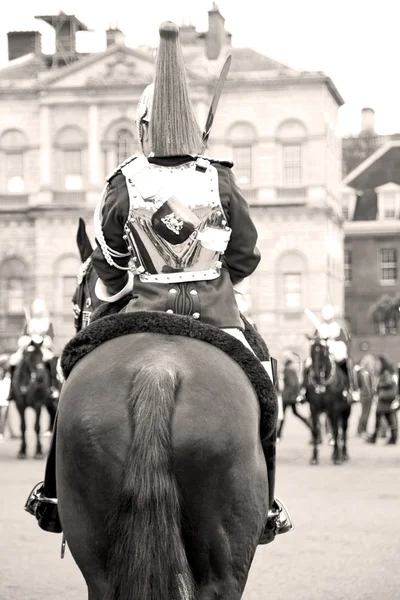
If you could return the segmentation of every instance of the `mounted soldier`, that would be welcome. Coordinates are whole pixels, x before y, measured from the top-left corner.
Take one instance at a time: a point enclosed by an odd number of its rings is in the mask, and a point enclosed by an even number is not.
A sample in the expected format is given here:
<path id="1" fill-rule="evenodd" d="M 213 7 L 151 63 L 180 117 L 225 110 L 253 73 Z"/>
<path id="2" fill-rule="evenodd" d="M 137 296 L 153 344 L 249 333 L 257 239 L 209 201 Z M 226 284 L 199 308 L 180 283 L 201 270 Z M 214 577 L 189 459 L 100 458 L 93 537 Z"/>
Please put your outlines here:
<path id="1" fill-rule="evenodd" d="M 99 278 L 96 285 L 96 296 L 103 301 L 112 304 L 126 297 L 127 303 L 122 312 L 159 312 L 184 316 L 224 330 L 253 352 L 243 333 L 244 325 L 236 303 L 234 286 L 253 273 L 261 258 L 256 246 L 257 233 L 249 213 L 249 208 L 234 178 L 231 163 L 202 156 L 209 131 L 202 136 L 189 100 L 185 68 L 178 38 L 179 30 L 175 24 L 166 21 L 160 28 L 161 39 L 157 57 L 155 81 L 144 90 L 138 105 L 136 118 L 139 138 L 143 155 L 130 157 L 108 177 L 104 192 L 95 212 L 94 223 L 97 246 L 91 258 L 93 266 Z M 277 534 L 292 530 L 291 519 L 283 504 L 275 498 L 275 438 L 262 445 L 268 468 L 269 512 L 262 543 L 272 541 Z M 273 382 L 274 378 L 271 360 L 262 364 Z"/>
<path id="2" fill-rule="evenodd" d="M 25 312 L 26 316 L 25 324 L 18 340 L 18 349 L 9 357 L 9 371 L 11 381 L 15 370 L 22 360 L 24 351 L 32 341 L 37 341 L 41 343 L 41 349 L 43 360 L 49 371 L 51 378 L 53 377 L 52 368 L 51 364 L 53 357 L 52 347 L 54 338 L 54 330 L 50 315 L 45 302 L 40 298 L 36 298 L 32 303 L 30 310 Z M 12 385 L 9 393 L 12 394 Z"/>
<path id="3" fill-rule="evenodd" d="M 344 392 L 345 396 L 349 394 L 352 401 L 359 401 L 359 392 L 357 384 L 353 375 L 352 361 L 349 355 L 351 338 L 350 333 L 343 319 L 339 317 L 336 308 L 331 304 L 326 304 L 322 310 L 322 317 L 323 321 L 319 322 L 311 311 L 306 310 L 306 313 L 316 327 L 312 337 L 318 336 L 328 344 L 329 351 L 336 365 L 344 373 L 346 381 L 346 388 Z M 309 359 L 305 364 L 306 370 L 309 365 Z M 303 386 L 301 394 L 305 390 Z"/>

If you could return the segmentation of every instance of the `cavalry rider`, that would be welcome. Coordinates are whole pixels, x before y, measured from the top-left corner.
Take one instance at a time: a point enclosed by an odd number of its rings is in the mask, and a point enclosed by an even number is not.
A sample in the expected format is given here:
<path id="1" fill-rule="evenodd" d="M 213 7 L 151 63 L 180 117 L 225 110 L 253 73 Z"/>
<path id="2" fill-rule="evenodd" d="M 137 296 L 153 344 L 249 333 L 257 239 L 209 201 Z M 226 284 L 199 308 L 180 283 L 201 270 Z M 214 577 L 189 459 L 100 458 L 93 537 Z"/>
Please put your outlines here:
<path id="1" fill-rule="evenodd" d="M 157 57 L 155 82 L 145 89 L 138 104 L 136 120 L 143 155 L 129 158 L 110 176 L 103 197 L 95 212 L 95 228 L 97 247 L 92 256 L 92 264 L 99 278 L 95 288 L 98 299 L 112 303 L 127 295 L 132 296 L 125 311 L 158 311 L 186 315 L 226 330 L 249 347 L 243 333 L 243 324 L 235 299 L 234 286 L 253 273 L 261 258 L 256 246 L 257 232 L 249 214 L 249 209 L 231 171 L 232 163 L 203 158 L 204 142 L 189 100 L 185 67 L 178 37 L 180 32 L 174 23 L 166 22 L 160 26 L 160 44 Z M 274 485 L 270 483 L 270 498 L 271 520 L 279 507 L 278 533 L 284 533 L 290 520 L 284 508 L 274 497 Z M 196 228 L 201 232 L 196 238 Z"/>
<path id="2" fill-rule="evenodd" d="M 359 391 L 355 387 L 355 382 L 352 373 L 352 369 L 351 360 L 349 356 L 350 339 L 350 334 L 346 325 L 343 320 L 339 318 L 337 311 L 332 304 L 326 304 L 322 310 L 322 317 L 323 321 L 319 324 L 314 334 L 325 340 L 328 346 L 329 351 L 337 366 L 341 369 L 345 376 L 346 382 L 346 386 L 345 395 L 350 394 L 353 401 L 359 400 Z"/>
<path id="3" fill-rule="evenodd" d="M 130 157 L 108 177 L 103 196 L 96 209 L 94 222 L 97 246 L 92 255 L 92 264 L 99 278 L 95 289 L 98 299 L 111 303 L 127 296 L 126 312 L 141 311 L 159 311 L 189 316 L 227 331 L 251 350 L 243 334 L 244 326 L 236 303 L 234 286 L 253 273 L 260 261 L 260 254 L 256 246 L 257 232 L 249 214 L 249 208 L 238 187 L 231 169 L 232 162 L 207 159 L 202 156 L 205 144 L 189 100 L 185 67 L 178 37 L 179 29 L 174 23 L 166 22 L 160 26 L 160 43 L 157 56 L 155 81 L 144 90 L 137 108 L 136 121 L 142 155 Z M 290 517 L 284 506 L 274 495 L 275 473 L 275 444 L 268 439 L 264 449 L 268 470 L 270 508 L 262 543 L 272 541 L 277 533 L 284 533 L 292 528 Z M 269 360 L 264 366 L 274 380 Z"/>
<path id="4" fill-rule="evenodd" d="M 10 378 L 12 379 L 15 369 L 22 360 L 24 351 L 29 345 L 33 341 L 37 340 L 42 342 L 41 349 L 44 363 L 48 368 L 52 377 L 51 361 L 53 357 L 52 347 L 54 336 L 54 329 L 45 302 L 40 298 L 36 298 L 32 304 L 29 312 L 26 312 L 26 320 L 21 334 L 18 340 L 18 350 L 9 357 L 9 366 Z M 12 387 L 9 393 L 12 394 Z"/>

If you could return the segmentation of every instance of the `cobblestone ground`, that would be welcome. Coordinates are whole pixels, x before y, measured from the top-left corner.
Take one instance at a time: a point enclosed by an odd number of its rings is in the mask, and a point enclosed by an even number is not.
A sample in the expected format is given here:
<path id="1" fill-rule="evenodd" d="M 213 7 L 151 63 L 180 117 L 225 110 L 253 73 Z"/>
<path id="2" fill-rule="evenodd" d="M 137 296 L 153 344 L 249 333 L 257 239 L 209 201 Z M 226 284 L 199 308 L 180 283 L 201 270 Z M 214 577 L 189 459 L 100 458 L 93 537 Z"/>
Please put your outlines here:
<path id="1" fill-rule="evenodd" d="M 400 598 L 400 571 L 399 567 L 400 543 L 400 446 L 385 446 L 382 439 L 377 446 L 367 445 L 354 434 L 358 415 L 357 408 L 352 416 L 349 446 L 350 462 L 341 466 L 333 466 L 330 461 L 331 448 L 325 443 L 321 448 L 321 464 L 317 467 L 309 467 L 310 448 L 308 431 L 292 414 L 288 415 L 284 438 L 279 446 L 279 467 L 277 493 L 289 506 L 296 524 L 296 530 L 279 538 L 272 544 L 257 551 L 243 600 L 396 600 Z M 86 600 L 86 590 L 82 577 L 68 551 L 64 560 L 59 558 L 61 536 L 41 532 L 32 517 L 21 509 L 32 486 L 43 477 L 44 463 L 32 460 L 17 461 L 18 441 L 8 438 L 0 447 L 1 494 L 0 529 L 0 600 Z M 14 412 L 11 420 L 14 430 L 19 426 Z M 33 451 L 32 436 L 29 450 Z"/>

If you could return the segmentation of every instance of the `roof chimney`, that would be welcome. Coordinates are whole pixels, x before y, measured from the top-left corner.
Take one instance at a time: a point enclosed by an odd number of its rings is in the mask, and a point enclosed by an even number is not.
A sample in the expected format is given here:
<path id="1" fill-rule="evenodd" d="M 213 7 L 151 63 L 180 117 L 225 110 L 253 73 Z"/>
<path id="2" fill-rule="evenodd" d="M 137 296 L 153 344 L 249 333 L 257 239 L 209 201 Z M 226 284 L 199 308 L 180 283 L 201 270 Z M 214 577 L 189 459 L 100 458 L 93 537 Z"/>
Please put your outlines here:
<path id="1" fill-rule="evenodd" d="M 106 34 L 107 48 L 113 45 L 125 45 L 125 36 L 123 32 L 117 27 L 113 28 L 110 26 L 108 30 L 107 28 Z"/>
<path id="2" fill-rule="evenodd" d="M 209 18 L 209 27 L 206 36 L 206 55 L 209 60 L 216 60 L 219 56 L 222 47 L 227 39 L 227 35 L 225 29 L 225 18 L 222 16 L 216 3 L 213 1 L 213 8 L 208 12 Z"/>
<path id="3" fill-rule="evenodd" d="M 193 45 L 197 43 L 198 37 L 195 26 L 191 24 L 182 24 L 179 28 L 179 39 L 181 44 L 186 45 Z"/>
<path id="4" fill-rule="evenodd" d="M 363 108 L 361 112 L 361 134 L 375 134 L 375 111 L 371 108 Z"/>
<path id="5" fill-rule="evenodd" d="M 41 34 L 37 31 L 13 31 L 7 33 L 8 41 L 8 59 L 11 60 L 24 56 L 30 53 L 41 54 Z"/>

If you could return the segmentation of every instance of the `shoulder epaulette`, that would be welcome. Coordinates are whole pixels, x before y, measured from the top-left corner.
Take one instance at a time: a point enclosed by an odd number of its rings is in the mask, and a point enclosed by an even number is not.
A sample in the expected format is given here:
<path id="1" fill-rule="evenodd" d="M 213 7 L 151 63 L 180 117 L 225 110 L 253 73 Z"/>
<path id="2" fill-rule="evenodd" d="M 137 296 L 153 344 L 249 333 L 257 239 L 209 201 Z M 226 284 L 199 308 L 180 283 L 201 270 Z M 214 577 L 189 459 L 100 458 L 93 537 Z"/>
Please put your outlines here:
<path id="1" fill-rule="evenodd" d="M 132 155 L 115 168 L 111 173 L 111 174 L 106 177 L 106 181 L 109 183 L 118 173 L 120 173 L 122 168 L 137 158 L 137 155 Z"/>
<path id="2" fill-rule="evenodd" d="M 211 164 L 215 164 L 216 163 L 229 168 L 232 168 L 234 164 L 232 160 L 228 159 L 216 159 L 209 157 L 205 157 L 205 156 L 202 158 L 206 158 Z"/>

